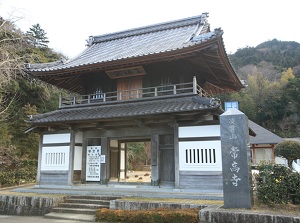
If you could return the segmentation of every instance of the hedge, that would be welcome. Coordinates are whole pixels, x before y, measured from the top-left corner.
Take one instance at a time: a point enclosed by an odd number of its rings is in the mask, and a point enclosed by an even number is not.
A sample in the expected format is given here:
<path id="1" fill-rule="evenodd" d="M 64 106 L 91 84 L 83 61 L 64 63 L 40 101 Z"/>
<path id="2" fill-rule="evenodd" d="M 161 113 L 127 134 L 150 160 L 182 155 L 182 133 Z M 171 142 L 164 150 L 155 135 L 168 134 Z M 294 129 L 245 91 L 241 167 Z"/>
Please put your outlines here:
<path id="1" fill-rule="evenodd" d="M 114 210 L 103 208 L 105 209 L 100 209 L 96 211 L 96 222 L 115 222 L 146 223 L 180 223 L 185 222 L 194 223 L 198 223 L 199 221 L 198 215 L 199 209 L 172 209 L 160 208 L 148 210 L 130 210 L 132 211 L 124 210 Z"/>

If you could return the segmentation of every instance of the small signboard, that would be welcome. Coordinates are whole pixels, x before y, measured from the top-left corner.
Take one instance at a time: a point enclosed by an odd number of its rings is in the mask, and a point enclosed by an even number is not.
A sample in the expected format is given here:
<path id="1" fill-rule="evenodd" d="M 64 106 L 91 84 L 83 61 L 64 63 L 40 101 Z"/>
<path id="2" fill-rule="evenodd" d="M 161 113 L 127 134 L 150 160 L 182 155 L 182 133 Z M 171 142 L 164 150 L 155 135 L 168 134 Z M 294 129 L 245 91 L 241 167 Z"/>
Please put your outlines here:
<path id="1" fill-rule="evenodd" d="M 100 181 L 100 162 L 101 150 L 101 146 L 87 146 L 87 150 L 86 165 L 86 181 Z"/>

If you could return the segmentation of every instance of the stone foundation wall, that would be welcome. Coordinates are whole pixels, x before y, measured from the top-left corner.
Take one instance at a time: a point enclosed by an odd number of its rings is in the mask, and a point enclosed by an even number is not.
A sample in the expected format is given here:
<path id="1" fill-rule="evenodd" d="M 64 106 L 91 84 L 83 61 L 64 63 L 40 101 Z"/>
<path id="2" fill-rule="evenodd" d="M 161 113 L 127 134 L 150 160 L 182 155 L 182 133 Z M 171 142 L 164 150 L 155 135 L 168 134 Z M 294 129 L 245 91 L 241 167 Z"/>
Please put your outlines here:
<path id="1" fill-rule="evenodd" d="M 63 201 L 63 197 L 59 198 L 34 197 L 24 196 L 1 195 L 0 195 L 0 214 L 3 215 L 10 215 L 37 216 L 41 216 L 50 212 L 51 212 L 52 208 L 56 206 L 61 202 Z"/>
<path id="2" fill-rule="evenodd" d="M 199 213 L 200 223 L 255 223 L 300 223 L 300 217 L 296 216 L 288 216 L 272 214 L 262 213 L 258 213 L 245 210 L 245 211 L 226 210 L 218 209 L 219 208 L 215 206 L 211 206 L 199 211 Z"/>
<path id="3" fill-rule="evenodd" d="M 197 208 L 201 209 L 206 207 L 206 205 L 201 205 L 185 204 L 173 203 L 145 202 L 128 201 L 124 200 L 116 200 L 112 206 L 112 203 L 110 207 L 111 209 L 126 210 L 144 210 L 158 208 L 167 208 L 176 209 L 193 208 Z"/>

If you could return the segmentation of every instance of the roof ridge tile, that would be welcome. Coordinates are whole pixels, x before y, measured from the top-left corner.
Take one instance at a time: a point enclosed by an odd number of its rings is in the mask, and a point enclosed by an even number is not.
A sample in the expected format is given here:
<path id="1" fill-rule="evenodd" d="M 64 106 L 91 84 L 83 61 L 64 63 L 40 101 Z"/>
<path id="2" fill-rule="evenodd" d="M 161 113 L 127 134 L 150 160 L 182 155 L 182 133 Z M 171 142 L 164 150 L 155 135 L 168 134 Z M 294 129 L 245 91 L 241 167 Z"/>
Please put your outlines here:
<path id="1" fill-rule="evenodd" d="M 160 23 L 150 25 L 137 28 L 130 29 L 118 32 L 111 33 L 97 36 L 90 37 L 92 41 L 90 41 L 90 44 L 93 44 L 112 40 L 138 35 L 140 35 L 152 32 L 156 32 L 169 29 L 173 29 L 185 26 L 188 26 L 193 25 L 199 23 L 203 24 L 207 23 L 206 18 L 208 17 L 208 13 L 203 13 L 199 16 L 189 17 L 187 18 Z"/>

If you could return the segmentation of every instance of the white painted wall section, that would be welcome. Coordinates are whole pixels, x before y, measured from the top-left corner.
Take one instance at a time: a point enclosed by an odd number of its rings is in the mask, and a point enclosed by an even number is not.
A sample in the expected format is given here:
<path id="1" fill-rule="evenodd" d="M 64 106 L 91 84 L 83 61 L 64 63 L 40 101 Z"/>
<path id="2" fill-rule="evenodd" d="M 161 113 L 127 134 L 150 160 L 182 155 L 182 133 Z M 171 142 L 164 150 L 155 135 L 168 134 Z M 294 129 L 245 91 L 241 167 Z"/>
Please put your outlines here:
<path id="1" fill-rule="evenodd" d="M 179 127 L 179 138 L 183 138 L 202 137 L 216 137 L 220 136 L 220 125 L 211 125 L 207 126 L 193 126 L 183 127 Z"/>
<path id="2" fill-rule="evenodd" d="M 80 146 L 75 146 L 74 157 L 74 170 L 82 170 L 82 147 Z"/>
<path id="3" fill-rule="evenodd" d="M 69 159 L 70 147 L 68 146 L 58 146 L 54 147 L 43 147 L 42 149 L 42 153 L 41 170 L 68 170 L 69 166 Z"/>
<path id="4" fill-rule="evenodd" d="M 216 140 L 214 141 L 199 141 L 179 142 L 179 167 L 180 171 L 222 171 L 222 167 L 221 146 L 221 140 Z"/>
<path id="5" fill-rule="evenodd" d="M 70 143 L 71 135 L 70 133 L 63 133 L 61 134 L 47 134 L 43 135 L 43 144 L 47 144 L 62 143 Z"/>

